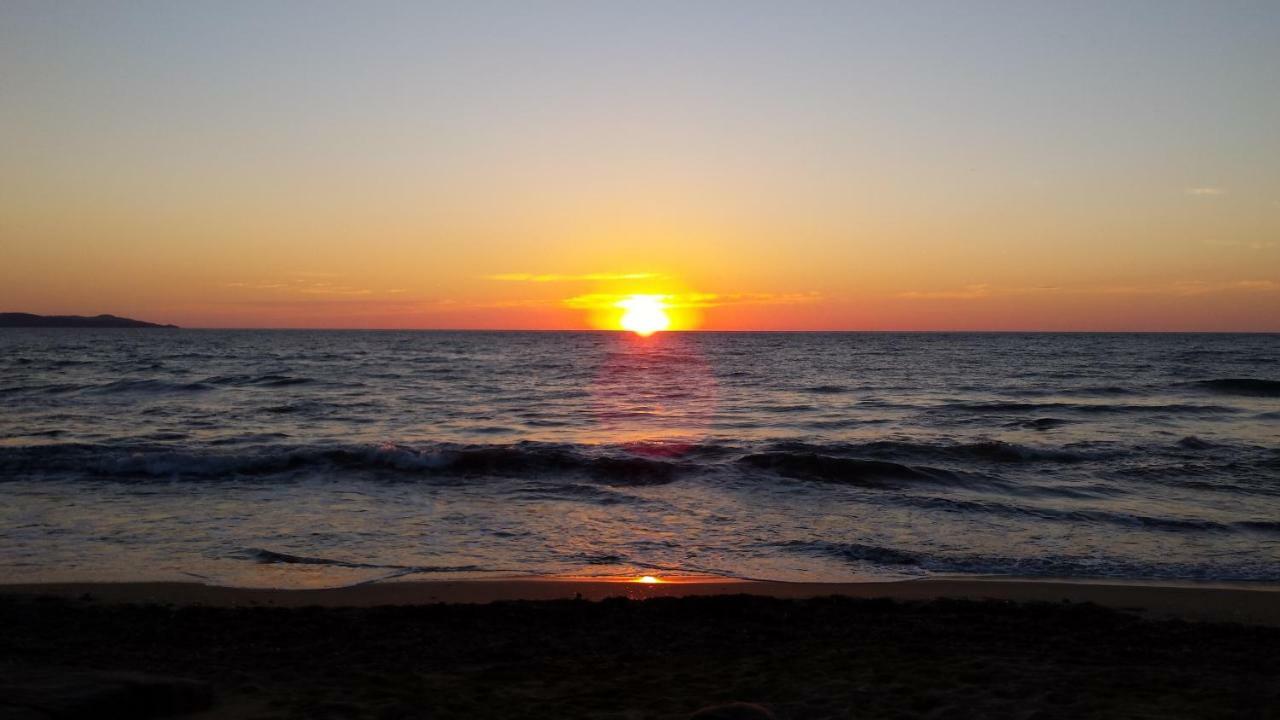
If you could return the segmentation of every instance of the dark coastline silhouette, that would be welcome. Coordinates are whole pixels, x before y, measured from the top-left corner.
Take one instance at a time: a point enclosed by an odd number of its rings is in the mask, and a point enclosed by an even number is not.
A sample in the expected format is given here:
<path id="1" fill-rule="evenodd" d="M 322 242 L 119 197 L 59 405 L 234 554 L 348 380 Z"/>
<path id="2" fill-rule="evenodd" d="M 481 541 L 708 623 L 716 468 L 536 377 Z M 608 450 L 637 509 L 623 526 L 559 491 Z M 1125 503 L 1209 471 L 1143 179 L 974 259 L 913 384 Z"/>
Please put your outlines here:
<path id="1" fill-rule="evenodd" d="M 158 324 L 106 314 L 94 316 L 57 315 L 45 316 L 28 313 L 9 312 L 0 314 L 0 327 L 17 327 L 36 328 L 40 327 L 75 328 L 166 328 L 173 329 L 179 326 L 168 324 Z"/>

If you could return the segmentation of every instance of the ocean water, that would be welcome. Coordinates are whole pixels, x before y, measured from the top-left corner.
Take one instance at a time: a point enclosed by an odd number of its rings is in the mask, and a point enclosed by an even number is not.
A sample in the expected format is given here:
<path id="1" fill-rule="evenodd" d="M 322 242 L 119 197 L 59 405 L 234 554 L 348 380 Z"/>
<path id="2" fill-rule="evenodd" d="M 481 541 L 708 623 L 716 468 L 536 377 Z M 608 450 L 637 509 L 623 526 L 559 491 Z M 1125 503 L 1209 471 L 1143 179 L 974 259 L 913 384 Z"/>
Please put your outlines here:
<path id="1" fill-rule="evenodd" d="M 5 581 L 184 579 L 248 586 L 323 587 L 391 579 L 528 575 L 708 574 L 793 581 L 860 581 L 968 574 L 1189 581 L 1280 581 L 1280 335 L 1109 334 L 664 333 L 646 339 L 619 333 L 0 330 L 0 577 Z"/>

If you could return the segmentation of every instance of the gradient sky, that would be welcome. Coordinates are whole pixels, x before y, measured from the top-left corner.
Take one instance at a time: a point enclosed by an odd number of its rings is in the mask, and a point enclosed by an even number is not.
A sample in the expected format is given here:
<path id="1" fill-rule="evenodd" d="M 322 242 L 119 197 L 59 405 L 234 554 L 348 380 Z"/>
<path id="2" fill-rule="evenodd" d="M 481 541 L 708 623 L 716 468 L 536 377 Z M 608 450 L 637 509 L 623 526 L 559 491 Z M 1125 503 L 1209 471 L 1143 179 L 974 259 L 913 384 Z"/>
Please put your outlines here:
<path id="1" fill-rule="evenodd" d="M 535 2 L 487 3 L 63 2 L 7 0 L 0 7 L 0 311 L 124 315 L 191 326 L 579 328 L 622 293 L 663 293 L 687 308 L 681 323 L 711 329 L 1280 330 L 1280 2 L 1245 2 Z"/>

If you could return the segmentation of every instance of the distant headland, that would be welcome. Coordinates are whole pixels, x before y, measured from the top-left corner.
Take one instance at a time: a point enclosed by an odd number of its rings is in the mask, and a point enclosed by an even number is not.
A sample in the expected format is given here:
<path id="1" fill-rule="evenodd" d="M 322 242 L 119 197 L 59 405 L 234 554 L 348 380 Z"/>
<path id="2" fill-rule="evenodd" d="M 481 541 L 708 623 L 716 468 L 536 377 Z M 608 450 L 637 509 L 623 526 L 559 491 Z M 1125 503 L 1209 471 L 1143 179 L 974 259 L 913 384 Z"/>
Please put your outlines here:
<path id="1" fill-rule="evenodd" d="M 45 316 L 27 313 L 0 313 L 0 328 L 24 327 L 29 328 L 53 327 L 62 328 L 176 328 L 179 326 L 153 323 L 105 314 L 94 316 L 53 315 Z"/>

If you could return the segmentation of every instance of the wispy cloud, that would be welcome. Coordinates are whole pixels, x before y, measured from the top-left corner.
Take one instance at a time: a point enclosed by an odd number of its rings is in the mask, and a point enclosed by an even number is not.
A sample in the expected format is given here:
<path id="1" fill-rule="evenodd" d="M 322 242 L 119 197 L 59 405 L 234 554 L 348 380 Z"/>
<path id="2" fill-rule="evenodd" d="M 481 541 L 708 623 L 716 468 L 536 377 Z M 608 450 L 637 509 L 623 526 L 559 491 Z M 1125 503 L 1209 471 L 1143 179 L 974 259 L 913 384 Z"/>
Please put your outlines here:
<path id="1" fill-rule="evenodd" d="M 1184 191 L 1186 195 L 1198 197 L 1212 197 L 1223 196 L 1227 194 L 1227 190 L 1220 187 L 1206 186 L 1188 188 Z"/>
<path id="2" fill-rule="evenodd" d="M 821 300 L 821 294 L 814 292 L 801 293 L 737 293 L 731 294 L 709 293 L 675 293 L 662 295 L 664 305 L 673 308 L 706 308 L 745 305 L 773 305 L 806 303 Z M 614 307 L 620 301 L 628 297 L 626 293 L 591 293 L 568 298 L 560 302 L 565 306 L 574 309 L 596 309 Z"/>
<path id="3" fill-rule="evenodd" d="M 896 297 L 905 299 L 926 300 L 977 300 L 1001 296 L 1016 296 L 1064 292 L 1068 290 L 1057 286 L 1015 286 L 1003 287 L 983 283 L 966 285 L 959 288 L 927 291 L 909 291 L 898 293 Z"/>
<path id="4" fill-rule="evenodd" d="M 706 293 L 692 294 L 685 296 L 674 296 L 673 306 L 680 307 L 682 300 L 685 307 L 714 307 L 734 305 L 787 305 L 807 303 L 819 301 L 823 296 L 817 292 L 801 292 L 797 293 L 742 293 L 726 294 Z"/>
<path id="5" fill-rule="evenodd" d="M 365 309 L 383 311 L 421 312 L 452 304 L 450 300 L 403 300 L 399 299 L 358 297 L 300 298 L 295 297 L 270 299 L 221 301 L 217 305 L 258 308 L 281 308 L 292 309 L 325 308 Z"/>
<path id="6" fill-rule="evenodd" d="M 347 296 L 370 295 L 374 293 L 373 289 L 344 286 L 319 285 L 310 287 L 298 288 L 296 291 L 303 294 L 316 295 L 326 295 Z"/>
<path id="7" fill-rule="evenodd" d="M 403 289 L 396 289 L 381 291 L 371 288 L 339 282 L 341 276 L 333 274 L 305 272 L 299 272 L 284 280 L 274 279 L 225 283 L 224 287 L 246 290 L 269 291 L 279 294 L 288 295 L 340 296 L 354 296 L 373 295 L 382 292 L 389 294 L 397 294 L 407 292 Z"/>
<path id="8" fill-rule="evenodd" d="M 1225 292 L 1274 292 L 1280 289 L 1280 282 L 1267 279 L 1211 280 L 1193 279 L 1185 279 L 1168 282 L 1125 286 L 1110 286 L 1083 290 L 1090 293 L 1118 295 L 1162 295 L 1186 297 Z"/>
<path id="9" fill-rule="evenodd" d="M 898 298 L 914 300 L 979 300 L 991 298 L 1055 293 L 1065 295 L 1159 295 L 1183 297 L 1225 292 L 1271 292 L 1280 291 L 1280 282 L 1267 279 L 1247 279 L 1216 281 L 1193 279 L 1184 279 L 1165 282 L 1121 285 L 1061 287 L 1057 286 L 1005 287 L 982 284 L 970 285 L 951 290 L 927 291 L 911 291 L 896 294 Z"/>
<path id="10" fill-rule="evenodd" d="M 289 283 L 277 282 L 263 282 L 259 283 L 247 282 L 232 282 L 226 284 L 225 287 L 232 288 L 257 289 L 280 289 L 289 287 Z"/>
<path id="11" fill-rule="evenodd" d="M 1269 280 L 1239 280 L 1231 284 L 1231 289 L 1265 291 L 1276 291 L 1280 290 L 1280 282 Z"/>
<path id="12" fill-rule="evenodd" d="M 931 291 L 910 291 L 899 293 L 897 297 L 908 299 L 951 299 L 966 300 L 986 298 L 992 294 L 991 286 L 987 284 L 972 284 L 953 290 Z"/>
<path id="13" fill-rule="evenodd" d="M 316 271 L 296 271 L 291 273 L 292 276 L 299 278 L 335 278 L 342 277 L 340 273 Z"/>
<path id="14" fill-rule="evenodd" d="M 643 272 L 639 273 L 598 273 L 576 274 L 543 274 L 521 273 L 506 273 L 483 276 L 488 280 L 515 282 L 532 282 L 541 283 L 564 282 L 609 281 L 619 281 L 653 279 L 661 276 L 655 273 Z"/>
<path id="15" fill-rule="evenodd" d="M 1274 292 L 1280 289 L 1280 283 L 1273 281 L 1262 281 L 1262 279 L 1249 279 L 1249 281 L 1180 281 L 1173 284 L 1171 290 L 1177 295 L 1205 295 L 1212 292 Z"/>

